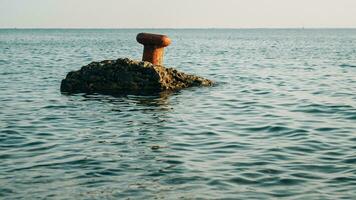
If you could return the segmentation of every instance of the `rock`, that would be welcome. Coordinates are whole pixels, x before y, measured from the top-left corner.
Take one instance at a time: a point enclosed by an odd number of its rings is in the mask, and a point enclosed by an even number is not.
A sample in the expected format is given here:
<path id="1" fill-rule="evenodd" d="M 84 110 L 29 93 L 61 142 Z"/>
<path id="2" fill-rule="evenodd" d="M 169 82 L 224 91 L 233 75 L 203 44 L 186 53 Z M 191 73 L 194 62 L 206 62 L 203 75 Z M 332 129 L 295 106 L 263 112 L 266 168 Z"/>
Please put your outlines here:
<path id="1" fill-rule="evenodd" d="M 78 71 L 73 71 L 68 73 L 65 79 L 62 80 L 60 90 L 64 93 L 90 93 L 113 94 L 148 94 L 165 91 L 173 91 L 194 86 L 210 86 L 214 83 L 207 79 L 200 77 L 183 73 L 172 68 L 168 68 L 158 65 L 154 65 L 150 62 L 136 61 L 125 58 L 126 59 L 108 60 L 97 62 L 93 62 L 88 65 L 84 66 Z"/>
<path id="2" fill-rule="evenodd" d="M 155 145 L 151 146 L 152 151 L 153 150 L 157 150 L 160 149 L 160 146 L 158 145 Z"/>

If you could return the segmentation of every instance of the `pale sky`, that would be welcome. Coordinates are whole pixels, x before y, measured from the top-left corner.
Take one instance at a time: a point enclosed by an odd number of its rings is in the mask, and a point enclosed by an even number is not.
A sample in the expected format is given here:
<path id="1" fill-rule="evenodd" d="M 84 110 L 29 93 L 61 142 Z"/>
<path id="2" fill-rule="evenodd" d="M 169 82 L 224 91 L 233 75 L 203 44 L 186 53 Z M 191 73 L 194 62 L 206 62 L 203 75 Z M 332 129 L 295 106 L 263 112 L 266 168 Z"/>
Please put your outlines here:
<path id="1" fill-rule="evenodd" d="M 122 28 L 293 28 L 298 27 L 331 28 L 335 27 L 356 28 L 356 0 L 0 0 L 0 28 Z"/>

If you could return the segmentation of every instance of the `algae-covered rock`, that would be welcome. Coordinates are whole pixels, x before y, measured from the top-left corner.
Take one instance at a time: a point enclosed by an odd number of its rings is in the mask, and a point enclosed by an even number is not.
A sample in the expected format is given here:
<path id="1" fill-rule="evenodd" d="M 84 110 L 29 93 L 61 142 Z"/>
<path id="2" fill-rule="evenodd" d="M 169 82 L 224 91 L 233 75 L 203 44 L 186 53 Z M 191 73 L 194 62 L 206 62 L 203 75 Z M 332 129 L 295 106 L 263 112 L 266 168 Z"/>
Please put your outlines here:
<path id="1" fill-rule="evenodd" d="M 212 81 L 204 78 L 179 72 L 175 69 L 153 64 L 149 62 L 136 61 L 125 58 L 126 59 L 108 60 L 97 62 L 93 62 L 88 65 L 82 67 L 81 70 L 69 72 L 66 77 L 61 83 L 61 92 L 70 93 L 91 93 L 114 94 L 118 94 L 123 93 L 128 94 L 147 93 L 151 93 L 165 91 L 172 91 L 194 86 L 212 86 Z"/>

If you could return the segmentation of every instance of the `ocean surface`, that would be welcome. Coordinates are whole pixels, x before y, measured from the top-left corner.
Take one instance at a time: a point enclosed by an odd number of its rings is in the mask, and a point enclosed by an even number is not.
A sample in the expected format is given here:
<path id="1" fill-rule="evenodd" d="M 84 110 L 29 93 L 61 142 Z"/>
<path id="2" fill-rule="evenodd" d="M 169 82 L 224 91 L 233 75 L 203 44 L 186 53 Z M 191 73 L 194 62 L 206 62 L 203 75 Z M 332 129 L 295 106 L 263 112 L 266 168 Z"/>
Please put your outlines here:
<path id="1" fill-rule="evenodd" d="M 60 29 L 42 30 L 1 29 L 0 34 L 0 199 L 331 199 L 356 199 L 356 29 L 260 29 L 150 30 L 111 29 L 101 30 Z M 140 60 L 142 55 L 142 46 L 134 40 L 138 32 L 150 32 L 166 34 L 174 41 L 165 51 L 165 65 L 214 80 L 216 84 L 212 87 L 192 88 L 173 93 L 148 96 L 68 95 L 60 94 L 60 83 L 67 73 L 91 62 L 124 57 Z"/>

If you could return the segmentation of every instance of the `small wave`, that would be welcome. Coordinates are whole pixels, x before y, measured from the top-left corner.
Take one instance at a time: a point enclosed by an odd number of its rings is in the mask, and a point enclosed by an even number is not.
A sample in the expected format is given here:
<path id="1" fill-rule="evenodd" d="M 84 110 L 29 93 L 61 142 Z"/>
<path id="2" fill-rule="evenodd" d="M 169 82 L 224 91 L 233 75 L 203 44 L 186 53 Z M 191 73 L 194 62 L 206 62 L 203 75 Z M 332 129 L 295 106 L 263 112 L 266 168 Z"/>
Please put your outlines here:
<path id="1" fill-rule="evenodd" d="M 348 64 L 341 64 L 338 66 L 343 67 L 356 67 L 356 65 Z"/>
<path id="2" fill-rule="evenodd" d="M 12 130 L 3 130 L 1 131 L 0 132 L 1 133 L 8 134 L 11 135 L 9 134 L 14 135 L 18 135 L 19 133 L 19 132 Z"/>
<path id="3" fill-rule="evenodd" d="M 294 129 L 296 130 L 292 130 L 284 133 L 285 136 L 292 138 L 303 138 L 307 136 L 309 131 L 304 129 Z"/>
<path id="4" fill-rule="evenodd" d="M 323 127 L 321 128 L 317 128 L 314 130 L 318 131 L 323 132 L 328 132 L 337 130 L 340 128 L 330 127 Z"/>
<path id="5" fill-rule="evenodd" d="M 67 106 L 61 105 L 48 105 L 44 106 L 41 108 L 46 109 L 60 109 L 67 108 Z"/>
<path id="6" fill-rule="evenodd" d="M 229 179 L 229 183 L 230 182 L 238 184 L 258 184 L 258 181 L 249 179 L 247 178 L 238 177 L 234 177 L 234 178 Z"/>
<path id="7" fill-rule="evenodd" d="M 289 147 L 285 150 L 290 151 L 291 151 L 298 154 L 312 153 L 316 151 L 314 148 L 312 148 L 305 146 L 291 146 L 293 147 Z"/>
<path id="8" fill-rule="evenodd" d="M 0 154 L 0 159 L 8 159 L 12 157 L 10 154 Z"/>
<path id="9" fill-rule="evenodd" d="M 0 189 L 0 197 L 5 197 L 10 194 L 15 193 L 15 191 L 7 188 L 4 186 L 1 188 Z"/>
<path id="10" fill-rule="evenodd" d="M 275 169 L 269 168 L 265 168 L 265 169 L 258 170 L 256 171 L 260 172 L 264 174 L 277 175 L 284 173 L 283 171 Z"/>
<path id="11" fill-rule="evenodd" d="M 317 114 L 333 114 L 338 112 L 343 111 L 350 109 L 353 109 L 353 107 L 348 105 L 339 105 L 321 104 L 309 104 L 311 105 L 306 105 L 300 106 L 296 109 L 290 110 L 293 112 L 299 112 Z"/>
<path id="12" fill-rule="evenodd" d="M 165 182 L 168 184 L 174 184 L 172 185 L 180 184 L 178 185 L 182 184 L 185 184 L 190 183 L 194 181 L 207 181 L 210 179 L 205 177 L 199 176 L 188 176 L 184 177 L 173 177 Z"/>
<path id="13" fill-rule="evenodd" d="M 279 185 L 298 185 L 306 182 L 306 180 L 294 178 L 283 178 L 278 181 L 279 183 Z"/>
<path id="14" fill-rule="evenodd" d="M 0 60 L 0 64 L 9 64 L 11 62 L 4 60 Z"/>
<path id="15" fill-rule="evenodd" d="M 1 131 L 0 132 L 0 147 L 4 147 L 8 148 L 21 146 L 26 140 L 26 137 L 22 136 L 19 132 L 12 130 L 3 130 Z"/>
<path id="16" fill-rule="evenodd" d="M 272 132 L 270 133 L 285 131 L 290 130 L 290 128 L 283 126 L 275 126 L 267 125 L 267 126 L 251 127 L 244 129 L 252 132 L 258 132 L 263 131 Z"/>
<path id="17" fill-rule="evenodd" d="M 348 158 L 342 161 L 345 163 L 350 164 L 356 164 L 356 158 Z"/>
<path id="18" fill-rule="evenodd" d="M 328 182 L 333 183 L 339 184 L 342 183 L 347 184 L 351 182 L 355 182 L 356 180 L 356 178 L 355 177 L 345 176 L 342 176 L 334 178 L 330 181 Z"/>
<path id="19" fill-rule="evenodd" d="M 356 113 L 352 113 L 354 114 L 350 114 L 345 118 L 351 120 L 356 120 Z"/>
<path id="20" fill-rule="evenodd" d="M 297 172 L 290 174 L 290 175 L 298 178 L 309 179 L 315 180 L 322 179 L 322 177 L 317 175 L 317 174 L 306 172 Z"/>
<path id="21" fill-rule="evenodd" d="M 37 151 L 41 152 L 50 150 L 57 146 L 56 144 L 52 145 L 48 145 L 42 146 L 32 148 L 25 150 L 28 152 L 39 152 Z"/>
<path id="22" fill-rule="evenodd" d="M 183 164 L 184 162 L 183 161 L 175 160 L 165 160 L 165 163 L 173 165 Z"/>
<path id="23" fill-rule="evenodd" d="M 77 168 L 75 167 L 79 168 L 82 166 L 93 166 L 100 165 L 100 162 L 92 159 L 84 158 L 77 158 L 73 160 L 62 160 L 58 162 L 53 162 L 53 161 L 45 163 L 37 163 L 30 165 L 23 166 L 16 168 L 10 169 L 10 170 L 6 172 L 10 172 L 9 173 L 20 171 L 34 169 L 43 168 L 60 169 L 64 167 Z"/>

